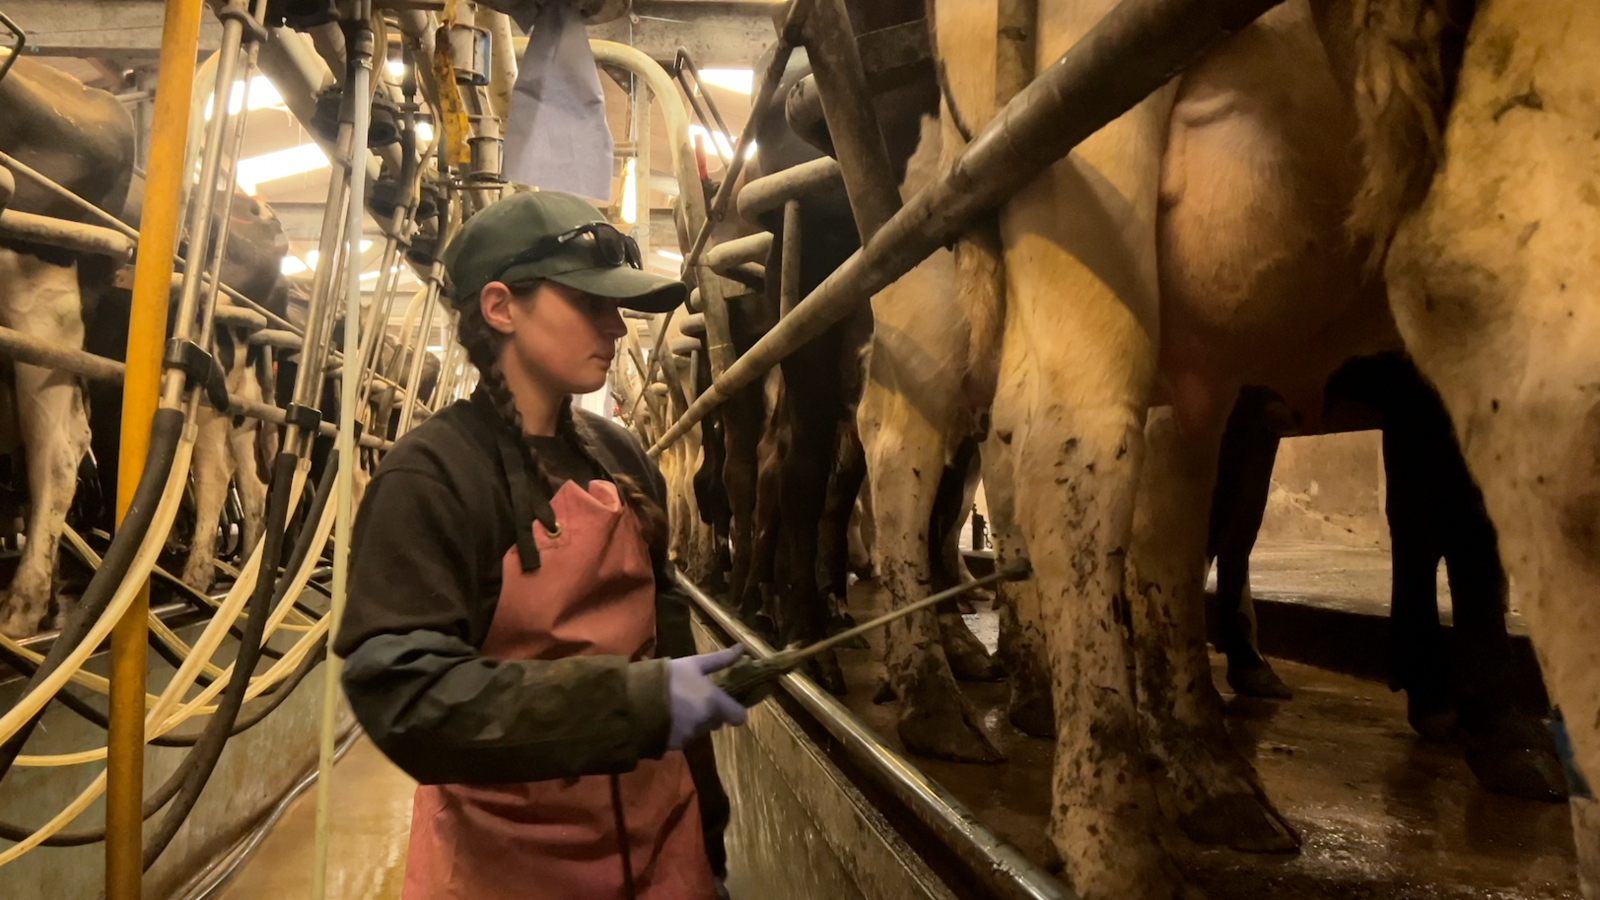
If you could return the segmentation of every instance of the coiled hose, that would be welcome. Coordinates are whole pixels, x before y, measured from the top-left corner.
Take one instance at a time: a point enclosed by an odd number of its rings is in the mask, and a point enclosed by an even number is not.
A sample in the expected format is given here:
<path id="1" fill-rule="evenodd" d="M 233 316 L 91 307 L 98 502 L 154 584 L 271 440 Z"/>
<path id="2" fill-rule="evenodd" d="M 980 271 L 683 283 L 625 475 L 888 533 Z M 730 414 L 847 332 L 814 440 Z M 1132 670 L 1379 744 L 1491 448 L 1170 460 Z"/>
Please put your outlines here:
<path id="1" fill-rule="evenodd" d="M 147 459 L 126 516 L 106 552 L 102 566 L 95 574 L 44 660 L 32 674 L 23 695 L 30 693 L 59 668 L 83 640 L 110 603 L 132 563 L 151 523 L 167 482 L 185 424 L 183 412 L 176 409 L 160 409 L 152 418 L 150 443 Z M 0 745 L 0 779 L 8 772 L 48 707 L 48 701 L 11 738 Z"/>
<path id="2" fill-rule="evenodd" d="M 324 634 L 291 674 L 264 698 L 262 705 L 243 718 L 237 718 L 248 676 L 261 654 L 247 659 L 248 642 L 242 643 L 233 669 L 239 677 L 230 680 L 223 699 L 201 734 L 186 736 L 161 735 L 149 741 L 156 746 L 194 748 L 144 803 L 142 817 L 148 820 L 179 795 L 185 784 L 192 784 L 193 799 L 173 809 L 146 847 L 145 868 L 164 850 L 183 823 L 220 757 L 220 745 L 214 754 L 200 745 L 210 736 L 218 745 L 262 722 L 292 694 L 310 671 L 324 659 L 329 638 Z M 292 481 L 295 456 L 281 453 L 274 472 L 274 493 L 269 494 L 267 544 L 263 549 L 263 564 L 281 554 L 281 531 L 273 530 L 272 506 L 283 458 L 288 457 L 288 471 L 279 500 L 280 509 L 287 506 L 288 484 Z M 252 633 L 249 623 L 257 618 L 256 610 L 278 605 L 294 579 L 258 578 L 244 635 Z M 319 521 L 331 497 L 339 459 L 334 453 L 321 475 L 305 522 L 307 526 Z M 55 834 L 41 842 L 42 846 L 67 847 L 98 843 L 106 838 L 103 827 Z M 302 527 L 283 574 L 298 571 L 312 553 L 317 528 Z M 106 714 L 64 689 L 57 696 L 64 706 L 103 729 L 108 725 Z M 0 820 L 0 840 L 23 841 L 35 830 Z M 0 657 L 20 670 L 33 664 L 0 646 Z M 262 613 L 254 642 L 259 646 L 267 617 Z M 228 708 L 228 697 L 237 689 L 239 701 Z M 272 604 L 263 603 L 263 593 L 271 591 Z M 280 535 L 275 548 L 270 535 Z M 214 737 L 225 730 L 219 741 Z"/>
<path id="3" fill-rule="evenodd" d="M 143 869 L 148 870 L 174 838 L 201 795 L 230 736 L 250 681 L 249 677 L 260 657 L 260 650 L 278 579 L 278 561 L 282 559 L 282 545 L 289 512 L 290 495 L 298 459 L 296 454 L 284 450 L 275 459 L 267 502 L 262 567 L 251 601 L 243 637 L 234 664 L 235 677 L 229 681 L 214 713 L 185 761 L 193 766 L 166 815 L 146 841 L 143 856 Z M 330 474 L 338 468 L 338 458 L 330 456 L 321 479 L 331 486 Z"/>

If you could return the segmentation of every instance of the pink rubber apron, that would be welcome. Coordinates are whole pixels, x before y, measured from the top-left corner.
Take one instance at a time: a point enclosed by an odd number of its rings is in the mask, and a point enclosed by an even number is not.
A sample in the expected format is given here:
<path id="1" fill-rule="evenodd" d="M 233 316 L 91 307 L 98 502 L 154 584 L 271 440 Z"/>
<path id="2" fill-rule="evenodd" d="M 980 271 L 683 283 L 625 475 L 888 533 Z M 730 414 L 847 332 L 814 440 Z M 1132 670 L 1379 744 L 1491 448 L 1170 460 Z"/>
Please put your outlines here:
<path id="1" fill-rule="evenodd" d="M 613 900 L 627 897 L 617 819 L 619 806 L 626 828 L 634 894 L 641 900 L 710 900 L 716 893 L 706 854 L 696 793 L 684 754 L 672 750 L 659 760 L 643 760 L 628 773 L 511 784 L 419 786 L 415 794 L 403 900 Z M 556 659 L 579 655 L 620 655 L 636 661 L 653 655 L 655 640 L 655 588 L 652 566 L 634 514 L 621 502 L 615 485 L 596 478 L 587 491 L 568 480 L 550 501 L 559 527 L 552 537 L 538 521 L 532 524 L 541 567 L 523 573 L 515 546 L 503 558 L 503 589 L 482 652 L 497 659 Z"/>

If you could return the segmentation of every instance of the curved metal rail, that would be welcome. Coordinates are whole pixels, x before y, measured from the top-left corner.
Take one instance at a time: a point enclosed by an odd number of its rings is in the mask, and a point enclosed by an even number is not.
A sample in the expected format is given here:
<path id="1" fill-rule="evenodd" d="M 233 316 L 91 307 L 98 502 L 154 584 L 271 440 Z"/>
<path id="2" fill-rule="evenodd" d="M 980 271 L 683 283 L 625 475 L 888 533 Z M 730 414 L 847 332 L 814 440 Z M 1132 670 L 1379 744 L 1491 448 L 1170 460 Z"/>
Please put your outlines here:
<path id="1" fill-rule="evenodd" d="M 1024 858 L 1019 851 L 980 823 L 969 809 L 877 737 L 835 699 L 800 673 L 789 673 L 780 680 L 783 689 L 835 737 L 872 778 L 901 802 L 972 870 L 977 879 L 1004 900 L 1074 900 L 1075 895 L 1053 877 Z M 758 658 L 772 656 L 774 650 L 684 575 L 676 573 L 677 581 L 701 612 Z"/>

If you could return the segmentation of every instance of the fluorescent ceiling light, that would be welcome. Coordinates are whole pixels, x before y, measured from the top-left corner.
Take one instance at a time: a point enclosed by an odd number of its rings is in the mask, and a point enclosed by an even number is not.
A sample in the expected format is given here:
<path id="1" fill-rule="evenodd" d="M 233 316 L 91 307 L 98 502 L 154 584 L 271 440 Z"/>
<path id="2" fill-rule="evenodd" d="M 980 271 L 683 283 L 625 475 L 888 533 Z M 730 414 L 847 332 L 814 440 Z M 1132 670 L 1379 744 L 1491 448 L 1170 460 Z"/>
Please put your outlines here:
<path id="1" fill-rule="evenodd" d="M 364 282 L 367 281 L 375 281 L 381 273 L 377 271 L 364 272 L 360 277 L 360 280 Z"/>
<path id="2" fill-rule="evenodd" d="M 319 257 L 319 251 L 315 249 L 308 251 L 305 255 L 305 260 L 308 266 L 313 269 L 316 267 Z"/>
<path id="3" fill-rule="evenodd" d="M 720 131 L 708 132 L 704 127 L 697 124 L 692 124 L 688 127 L 692 139 L 697 136 L 702 139 L 702 144 L 709 144 L 716 153 L 724 160 L 732 159 L 734 148 L 728 135 Z"/>
<path id="4" fill-rule="evenodd" d="M 415 126 L 418 139 L 424 142 L 432 141 L 434 132 L 432 124 L 427 121 L 418 121 Z"/>
<path id="5" fill-rule="evenodd" d="M 248 193 L 254 194 L 259 184 L 328 167 L 329 161 L 320 147 L 313 142 L 238 160 L 236 179 L 240 187 Z"/>
<path id="6" fill-rule="evenodd" d="M 293 275 L 307 271 L 310 267 L 298 257 L 291 255 L 285 255 L 280 262 L 280 270 L 283 275 Z"/>
<path id="7" fill-rule="evenodd" d="M 656 249 L 656 254 L 663 257 L 680 263 L 685 258 L 679 253 L 663 249 Z"/>
<path id="8" fill-rule="evenodd" d="M 430 352 L 442 352 L 444 348 L 442 345 L 431 345 L 424 348 Z"/>
<path id="9" fill-rule="evenodd" d="M 403 61 L 396 59 L 386 61 L 385 69 L 388 74 L 395 78 L 399 78 L 403 76 L 405 72 L 405 65 Z"/>
<path id="10" fill-rule="evenodd" d="M 253 110 L 264 108 L 284 106 L 283 98 L 267 77 L 258 75 L 250 78 L 249 85 L 248 109 Z M 235 82 L 230 93 L 229 111 L 230 115 L 239 113 L 245 104 L 244 89 L 244 82 Z M 204 117 L 208 122 L 211 117 L 214 99 L 208 96 L 204 110 Z"/>
<path id="11" fill-rule="evenodd" d="M 700 78 L 707 84 L 748 95 L 753 92 L 753 69 L 725 68 L 708 68 L 699 70 Z"/>

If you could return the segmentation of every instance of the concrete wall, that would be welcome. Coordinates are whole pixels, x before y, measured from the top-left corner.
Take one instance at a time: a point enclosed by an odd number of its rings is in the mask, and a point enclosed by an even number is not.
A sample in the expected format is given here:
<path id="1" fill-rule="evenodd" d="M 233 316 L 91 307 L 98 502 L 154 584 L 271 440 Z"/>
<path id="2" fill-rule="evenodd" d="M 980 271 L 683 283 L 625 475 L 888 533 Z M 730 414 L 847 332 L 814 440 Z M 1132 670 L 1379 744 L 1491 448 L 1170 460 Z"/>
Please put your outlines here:
<path id="1" fill-rule="evenodd" d="M 163 856 L 145 877 L 145 897 L 164 898 L 223 851 L 269 809 L 294 781 L 315 765 L 322 690 L 321 666 L 307 675 L 291 698 L 257 726 L 230 740 L 193 812 Z M 96 900 L 103 892 L 104 844 L 70 848 L 37 847 L 0 870 L 1 896 L 26 900 Z M 64 768 L 14 768 L 0 785 L 0 820 L 34 828 L 52 818 L 104 769 L 102 762 Z M 24 749 L 25 754 L 46 754 L 88 750 L 105 744 L 105 732 L 54 703 Z M 147 748 L 144 786 L 147 795 L 158 787 L 189 751 L 178 748 Z M 97 828 L 103 823 L 104 805 L 96 800 L 69 829 Z M 150 691 L 157 694 L 173 671 L 152 653 Z M 15 679 L 0 685 L 0 710 L 12 706 L 26 682 Z M 103 709 L 105 700 L 102 695 L 76 687 L 70 688 Z M 103 655 L 92 659 L 88 668 L 104 674 L 108 660 Z M 201 627 L 180 630 L 180 636 L 192 643 Z M 154 818 L 147 823 L 146 834 L 153 830 Z M 350 724 L 346 710 L 341 730 Z M 12 845 L 0 840 L 0 851 Z M 273 645 L 288 645 L 281 637 Z"/>
<path id="2" fill-rule="evenodd" d="M 1389 549 L 1389 539 L 1384 513 L 1385 482 L 1381 454 L 1381 434 L 1377 431 L 1360 432 L 1284 439 L 1280 444 L 1266 511 L 1258 541 L 1322 542 L 1344 546 Z"/>

